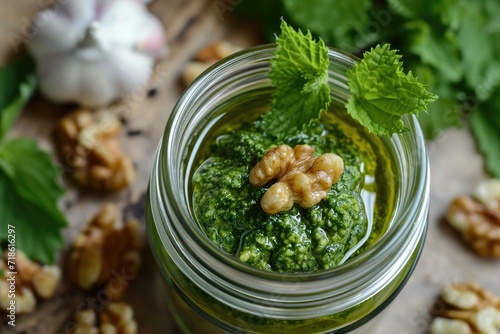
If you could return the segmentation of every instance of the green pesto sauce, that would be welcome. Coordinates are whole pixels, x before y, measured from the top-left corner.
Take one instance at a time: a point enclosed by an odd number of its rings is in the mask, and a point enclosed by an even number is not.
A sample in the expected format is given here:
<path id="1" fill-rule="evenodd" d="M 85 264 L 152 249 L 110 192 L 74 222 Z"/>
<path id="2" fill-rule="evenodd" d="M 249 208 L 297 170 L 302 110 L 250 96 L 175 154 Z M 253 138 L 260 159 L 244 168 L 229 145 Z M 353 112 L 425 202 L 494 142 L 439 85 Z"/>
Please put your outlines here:
<path id="1" fill-rule="evenodd" d="M 354 122 L 341 110 L 337 110 L 330 112 L 297 135 L 284 140 L 277 140 L 274 136 L 264 134 L 256 128 L 255 119 L 245 119 L 241 116 L 228 114 L 220 120 L 199 151 L 197 159 L 199 167 L 192 176 L 193 209 L 199 225 L 214 244 L 248 264 L 264 270 L 292 273 L 302 273 L 333 268 L 342 263 L 350 250 L 358 254 L 374 243 L 386 229 L 392 210 L 391 198 L 394 194 L 394 179 L 388 153 L 380 138 L 370 135 Z M 263 156 L 267 150 L 281 144 L 292 146 L 307 144 L 315 148 L 315 156 L 325 153 L 334 153 L 343 158 L 344 172 L 339 182 L 332 186 L 327 198 L 312 208 L 304 209 L 295 204 L 291 210 L 273 215 L 266 214 L 260 207 L 260 199 L 272 183 L 260 188 L 253 187 L 248 180 L 249 171 Z M 363 194 L 375 200 L 366 202 L 362 199 Z"/>

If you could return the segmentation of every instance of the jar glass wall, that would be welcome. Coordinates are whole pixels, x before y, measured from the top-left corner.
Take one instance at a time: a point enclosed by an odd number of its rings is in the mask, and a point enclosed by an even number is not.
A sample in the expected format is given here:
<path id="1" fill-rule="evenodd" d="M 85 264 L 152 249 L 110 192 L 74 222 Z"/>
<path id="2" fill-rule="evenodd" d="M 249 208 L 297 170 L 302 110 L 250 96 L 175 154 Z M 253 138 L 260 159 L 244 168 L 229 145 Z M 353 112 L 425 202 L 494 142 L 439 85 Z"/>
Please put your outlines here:
<path id="1" fill-rule="evenodd" d="M 186 332 L 201 333 L 211 328 L 210 333 L 305 333 L 347 332 L 364 333 L 369 328 L 363 325 L 380 313 L 396 295 L 409 277 L 420 253 L 425 235 L 429 202 L 429 172 L 424 140 L 415 117 L 403 118 L 409 132 L 382 139 L 391 154 L 396 175 L 387 175 L 397 184 L 394 208 L 388 229 L 380 239 L 370 248 L 336 268 L 305 274 L 284 274 L 260 270 L 247 265 L 213 245 L 196 223 L 191 207 L 190 180 L 194 167 L 195 155 L 210 129 L 228 109 L 269 103 L 273 89 L 267 74 L 276 45 L 267 45 L 240 52 L 219 62 L 196 80 L 183 94 L 173 111 L 158 149 L 151 176 L 147 208 L 148 232 L 154 255 L 165 279 L 165 296 L 175 317 Z M 359 60 L 347 54 L 330 49 L 329 81 L 333 102 L 343 106 L 349 97 L 346 71 Z"/>

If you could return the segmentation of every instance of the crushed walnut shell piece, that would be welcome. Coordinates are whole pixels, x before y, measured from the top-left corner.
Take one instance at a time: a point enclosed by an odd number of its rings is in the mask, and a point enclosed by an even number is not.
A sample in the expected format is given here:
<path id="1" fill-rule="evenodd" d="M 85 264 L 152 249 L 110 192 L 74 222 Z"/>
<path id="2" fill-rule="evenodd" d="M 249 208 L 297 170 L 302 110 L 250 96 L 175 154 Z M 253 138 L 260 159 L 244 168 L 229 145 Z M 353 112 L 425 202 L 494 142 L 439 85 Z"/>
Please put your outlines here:
<path id="1" fill-rule="evenodd" d="M 198 76 L 216 62 L 242 49 L 228 42 L 223 41 L 219 41 L 211 44 L 201 49 L 197 54 L 194 60 L 187 63 L 183 70 L 182 75 L 183 81 L 186 86 L 193 82 Z"/>
<path id="2" fill-rule="evenodd" d="M 491 183 L 483 183 L 477 188 L 475 197 L 463 196 L 457 197 L 450 205 L 447 211 L 446 218 L 450 225 L 460 232 L 463 238 L 479 256 L 500 257 L 500 200 L 497 193 L 496 186 Z"/>
<path id="3" fill-rule="evenodd" d="M 41 265 L 28 259 L 22 251 L 15 251 L 15 260 L 9 263 L 15 263 L 15 268 L 11 270 L 7 270 L 9 261 L 8 259 L 13 257 L 8 252 L 4 252 L 3 256 L 0 260 L 0 270 L 3 274 L 0 278 L 0 307 L 5 310 L 10 304 L 9 292 L 12 281 L 15 283 L 16 313 L 21 314 L 31 313 L 35 310 L 37 302 L 37 297 L 41 299 L 49 299 L 54 296 L 61 277 L 61 273 L 59 267 L 51 265 Z M 7 273 L 12 271 L 16 272 L 14 281 Z"/>
<path id="4" fill-rule="evenodd" d="M 97 313 L 91 309 L 87 309 L 77 312 L 75 316 L 76 324 L 74 331 L 74 334 L 136 334 L 138 329 L 136 321 L 134 319 L 133 309 L 129 304 L 122 302 L 115 302 L 106 306 L 101 312 Z"/>
<path id="5" fill-rule="evenodd" d="M 121 130 L 120 120 L 113 113 L 107 112 L 93 113 L 84 109 L 80 109 L 63 118 L 59 123 L 56 132 L 57 141 L 61 157 L 64 163 L 70 167 L 70 171 L 75 181 L 82 187 L 98 191 L 111 192 L 120 190 L 131 184 L 135 177 L 135 171 L 131 159 L 123 153 L 120 147 L 118 136 Z"/>
<path id="6" fill-rule="evenodd" d="M 330 153 L 322 154 L 317 158 L 313 158 L 314 148 L 308 145 L 299 145 L 292 149 L 287 145 L 281 145 L 269 150 L 264 156 L 251 170 L 249 176 L 250 183 L 256 187 L 261 187 L 272 181 L 277 180 L 266 192 L 261 201 L 261 207 L 268 215 L 292 209 L 294 202 L 304 208 L 311 208 L 327 197 L 329 191 L 333 184 L 339 180 L 343 172 L 344 167 L 342 159 L 337 155 Z"/>
<path id="7" fill-rule="evenodd" d="M 141 258 L 140 254 L 142 245 L 141 235 L 138 220 L 130 219 L 123 224 L 119 224 L 119 215 L 117 207 L 111 204 L 107 204 L 92 218 L 82 232 L 76 237 L 70 254 L 68 267 L 70 279 L 82 289 L 86 290 L 96 287 L 105 287 L 110 297 L 117 299 L 123 296 L 130 282 L 136 275 L 141 263 Z"/>
<path id="8" fill-rule="evenodd" d="M 441 294 L 440 298 L 444 305 L 444 310 L 432 321 L 430 329 L 431 334 L 446 334 L 450 333 L 463 334 L 488 334 L 497 333 L 500 328 L 500 298 L 496 296 L 474 283 L 468 283 L 460 284 L 456 283 L 444 288 Z"/>

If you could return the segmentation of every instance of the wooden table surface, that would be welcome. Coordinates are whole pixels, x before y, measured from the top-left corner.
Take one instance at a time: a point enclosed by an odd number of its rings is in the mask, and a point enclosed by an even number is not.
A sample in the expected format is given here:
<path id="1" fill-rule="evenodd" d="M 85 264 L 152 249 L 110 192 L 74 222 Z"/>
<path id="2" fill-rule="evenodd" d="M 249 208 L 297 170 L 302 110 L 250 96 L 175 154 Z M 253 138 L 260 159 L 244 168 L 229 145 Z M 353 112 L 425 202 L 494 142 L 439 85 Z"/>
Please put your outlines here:
<path id="1" fill-rule="evenodd" d="M 131 156 L 137 167 L 138 178 L 130 188 L 116 195 L 101 196 L 78 191 L 62 172 L 61 180 L 68 191 L 60 203 L 71 225 L 63 231 L 67 246 L 60 256 L 62 263 L 70 243 L 92 214 L 105 202 L 117 203 L 124 215 L 133 215 L 143 219 L 145 194 L 153 156 L 171 109 L 182 92 L 183 87 L 179 82 L 179 74 L 187 60 L 201 47 L 215 40 L 228 40 L 243 47 L 260 43 L 255 26 L 250 22 L 232 21 L 228 13 L 217 13 L 214 4 L 217 0 L 157 0 L 150 5 L 152 12 L 158 16 L 164 24 L 170 51 L 169 55 L 157 64 L 152 80 L 158 90 L 157 96 L 150 98 L 144 96 L 128 99 L 113 107 L 127 122 L 121 140 L 125 151 Z M 440 138 L 428 144 L 431 167 L 431 209 L 427 241 L 419 263 L 413 275 L 399 296 L 380 317 L 375 334 L 392 333 L 401 334 L 426 333 L 429 321 L 433 313 L 432 304 L 445 283 L 473 280 L 478 282 L 500 295 L 500 262 L 478 258 L 465 247 L 454 232 L 443 222 L 442 218 L 448 204 L 457 195 L 471 192 L 477 183 L 485 177 L 482 158 L 477 154 L 471 137 L 467 129 L 446 131 Z M 143 254 L 144 264 L 125 299 L 133 305 L 141 334 L 158 333 L 179 333 L 165 304 L 157 295 L 154 288 L 161 278 L 156 268 L 148 245 Z M 34 314 L 19 317 L 15 328 L 0 324 L 0 333 L 64 333 L 64 325 L 71 321 L 75 306 L 90 297 L 64 280 L 57 295 L 53 300 L 41 303 Z M 36 95 L 26 109 L 12 131 L 11 136 L 26 136 L 36 138 L 43 148 L 54 154 L 52 133 L 57 120 L 70 110 L 70 106 L 53 104 Z M 40 8 L 37 0 L 0 0 L 0 64 L 17 55 L 11 43 L 13 34 L 22 35 L 27 23 Z M 141 135 L 128 136 L 130 130 Z"/>

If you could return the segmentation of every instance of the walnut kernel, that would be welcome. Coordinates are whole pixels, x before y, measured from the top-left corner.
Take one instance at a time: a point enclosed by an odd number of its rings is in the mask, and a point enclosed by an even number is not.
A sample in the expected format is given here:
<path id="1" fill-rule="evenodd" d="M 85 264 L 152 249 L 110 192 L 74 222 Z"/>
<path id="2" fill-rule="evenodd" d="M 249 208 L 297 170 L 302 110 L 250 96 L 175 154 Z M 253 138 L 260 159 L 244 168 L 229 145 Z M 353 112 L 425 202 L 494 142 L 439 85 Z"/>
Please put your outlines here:
<path id="1" fill-rule="evenodd" d="M 496 333 L 500 328 L 500 298 L 485 290 L 478 285 L 473 283 L 465 284 L 453 284 L 444 288 L 441 294 L 441 299 L 444 303 L 445 307 L 441 314 L 432 321 L 430 330 L 431 334 L 459 333 L 484 334 Z"/>
<path id="2" fill-rule="evenodd" d="M 132 161 L 121 150 L 118 139 L 121 128 L 121 124 L 116 116 L 108 111 L 94 114 L 87 110 L 81 109 L 65 117 L 60 121 L 56 131 L 60 154 L 67 164 L 73 169 L 71 172 L 74 179 L 80 186 L 99 191 L 117 191 L 131 184 L 135 177 L 135 173 Z"/>
<path id="3" fill-rule="evenodd" d="M 446 217 L 449 224 L 461 233 L 462 237 L 478 255 L 494 257 L 500 257 L 500 209 L 490 209 L 483 204 L 468 196 L 458 196 L 450 205 L 447 211 Z"/>
<path id="4" fill-rule="evenodd" d="M 474 193 L 474 198 L 480 202 L 490 210 L 500 211 L 500 180 L 496 179 L 491 179 L 480 183 L 476 189 Z"/>
<path id="5" fill-rule="evenodd" d="M 201 49 L 197 54 L 195 60 L 188 62 L 185 66 L 183 70 L 182 77 L 183 81 L 186 86 L 193 82 L 197 77 L 212 65 L 216 62 L 242 49 L 228 42 L 223 41 L 219 41 L 211 44 Z"/>
<path id="6" fill-rule="evenodd" d="M 298 145 L 293 149 L 285 144 L 269 150 L 264 156 L 251 170 L 249 176 L 250 183 L 256 187 L 261 187 L 273 180 L 278 180 L 266 192 L 261 201 L 261 207 L 268 215 L 292 209 L 294 202 L 304 208 L 310 208 L 326 198 L 330 189 L 341 177 L 344 168 L 342 159 L 337 155 L 330 153 L 323 154 L 317 158 L 313 158 L 314 148 L 308 145 Z"/>
<path id="7" fill-rule="evenodd" d="M 124 274 L 128 277 L 134 277 L 138 271 L 141 261 L 140 253 L 142 245 L 140 230 L 138 221 L 130 219 L 123 224 L 118 224 L 119 218 L 117 206 L 108 204 L 103 206 L 101 210 L 92 218 L 82 232 L 75 238 L 69 261 L 69 268 L 70 279 L 81 288 L 86 290 L 96 287 L 106 287 L 113 298 L 120 298 L 124 293 L 129 282 L 122 282 L 116 287 L 116 276 Z"/>
<path id="8" fill-rule="evenodd" d="M 20 250 L 16 251 L 15 262 L 16 279 L 15 283 L 16 287 L 15 295 L 16 301 L 16 314 L 23 314 L 30 313 L 35 310 L 37 302 L 37 297 L 41 299 L 49 299 L 54 296 L 61 277 L 61 273 L 59 267 L 55 266 L 43 265 L 30 261 Z M 3 310 L 10 305 L 10 298 L 8 297 L 9 283 L 6 276 L 0 277 L 0 306 Z M 0 267 L 5 276 L 7 273 L 7 252 L 0 260 Z"/>
<path id="9" fill-rule="evenodd" d="M 137 334 L 137 324 L 133 316 L 133 310 L 130 305 L 122 302 L 114 302 L 105 307 L 105 309 L 97 316 L 95 311 L 91 309 L 82 310 L 75 315 L 76 325 L 74 333 L 77 334 Z"/>

